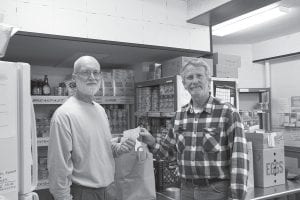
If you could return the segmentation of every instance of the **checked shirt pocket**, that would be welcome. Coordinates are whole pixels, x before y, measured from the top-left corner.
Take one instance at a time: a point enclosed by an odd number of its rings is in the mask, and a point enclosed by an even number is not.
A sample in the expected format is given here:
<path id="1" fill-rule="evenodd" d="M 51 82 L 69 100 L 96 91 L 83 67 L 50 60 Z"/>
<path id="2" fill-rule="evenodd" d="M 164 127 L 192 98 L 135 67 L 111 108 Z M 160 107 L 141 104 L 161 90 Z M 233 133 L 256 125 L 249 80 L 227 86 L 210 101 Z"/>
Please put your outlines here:
<path id="1" fill-rule="evenodd" d="M 182 154 L 185 148 L 185 139 L 184 134 L 185 128 L 182 126 L 180 126 L 176 129 L 178 130 L 174 130 L 177 132 L 176 137 L 176 145 L 178 153 Z"/>
<path id="2" fill-rule="evenodd" d="M 221 150 L 220 141 L 220 131 L 218 129 L 214 128 L 204 128 L 203 131 L 203 147 L 206 153 L 207 152 L 219 152 Z"/>
<path id="3" fill-rule="evenodd" d="M 179 153 L 183 153 L 183 152 L 185 148 L 185 140 L 184 135 L 185 134 L 181 133 L 177 135 L 177 139 L 176 146 Z"/>

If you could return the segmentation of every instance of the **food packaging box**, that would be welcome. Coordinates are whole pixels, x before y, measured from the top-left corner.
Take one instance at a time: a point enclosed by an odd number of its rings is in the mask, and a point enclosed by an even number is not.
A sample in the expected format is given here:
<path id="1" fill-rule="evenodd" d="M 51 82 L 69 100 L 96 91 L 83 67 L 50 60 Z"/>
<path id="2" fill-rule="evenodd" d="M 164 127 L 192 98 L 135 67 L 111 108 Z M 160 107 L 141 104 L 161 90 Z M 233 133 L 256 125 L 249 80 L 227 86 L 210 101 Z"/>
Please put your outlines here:
<path id="1" fill-rule="evenodd" d="M 189 57 L 185 57 L 181 56 L 183 57 L 179 57 L 172 59 L 168 60 L 162 63 L 162 76 L 165 77 L 171 76 L 180 75 L 180 71 L 182 67 L 186 65 L 189 61 L 193 61 L 194 60 L 196 61 L 200 59 L 201 58 Z M 212 59 L 202 58 L 210 67 L 210 72 L 212 76 L 213 74 L 213 61 Z"/>
<path id="2" fill-rule="evenodd" d="M 214 69 L 215 73 L 214 75 L 217 77 L 222 78 L 238 78 L 238 68 L 236 66 L 220 64 L 216 64 Z"/>
<path id="3" fill-rule="evenodd" d="M 247 142 L 248 155 L 249 163 L 249 169 L 248 174 L 247 187 L 249 188 L 253 188 L 254 186 L 254 178 L 253 163 L 253 155 L 252 142 Z"/>
<path id="4" fill-rule="evenodd" d="M 114 88 L 114 96 L 130 96 L 134 95 L 134 75 L 133 70 L 123 69 L 113 69 L 112 72 Z"/>
<path id="5" fill-rule="evenodd" d="M 255 187 L 269 187 L 277 185 L 285 184 L 285 167 L 284 152 L 284 148 L 269 148 L 265 149 L 253 149 L 253 155 L 254 167 L 253 165 L 254 173 L 254 183 Z"/>
<path id="6" fill-rule="evenodd" d="M 241 66 L 241 57 L 236 55 L 223 54 L 219 53 L 214 53 L 213 56 L 213 68 L 214 74 L 212 74 L 216 77 L 225 78 L 238 78 L 238 68 L 242 67 Z"/>
<path id="7" fill-rule="evenodd" d="M 231 66 L 237 68 L 241 67 L 241 56 L 236 55 L 232 55 L 219 53 L 214 53 L 213 56 L 213 64 L 215 65 L 219 64 L 217 65 Z"/>
<path id="8" fill-rule="evenodd" d="M 251 141 L 253 146 L 253 149 L 257 149 L 274 148 L 283 148 L 284 146 L 284 140 L 283 133 L 279 132 L 272 132 L 268 133 L 246 133 L 246 135 L 247 141 Z"/>
<path id="9" fill-rule="evenodd" d="M 153 63 L 149 65 L 149 70 L 147 74 L 147 80 L 160 79 L 161 77 L 161 64 L 157 63 Z"/>
<path id="10" fill-rule="evenodd" d="M 113 86 L 113 82 L 112 73 L 109 71 L 103 71 L 102 74 L 102 78 L 103 84 L 102 82 L 103 90 L 103 96 L 113 96 L 114 90 Z"/>

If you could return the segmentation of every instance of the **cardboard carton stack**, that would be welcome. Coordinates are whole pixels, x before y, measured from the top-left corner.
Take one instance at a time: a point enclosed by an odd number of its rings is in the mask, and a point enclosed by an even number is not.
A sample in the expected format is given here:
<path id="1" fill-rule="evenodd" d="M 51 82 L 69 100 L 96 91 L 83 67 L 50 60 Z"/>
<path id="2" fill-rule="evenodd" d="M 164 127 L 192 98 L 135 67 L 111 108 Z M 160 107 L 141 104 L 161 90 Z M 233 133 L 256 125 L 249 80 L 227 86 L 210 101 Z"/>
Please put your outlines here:
<path id="1" fill-rule="evenodd" d="M 165 77 L 179 75 L 180 73 L 181 68 L 186 65 L 189 61 L 196 61 L 200 59 L 200 58 L 190 57 L 176 57 L 178 58 L 171 59 L 166 61 L 162 63 L 162 76 Z M 205 62 L 207 62 L 210 67 L 210 70 L 212 76 L 213 74 L 213 64 L 212 59 L 202 58 Z"/>
<path id="2" fill-rule="evenodd" d="M 285 171 L 284 148 L 284 141 L 282 133 L 276 132 L 270 133 L 247 133 L 246 135 L 248 141 L 252 142 L 253 150 L 253 157 L 254 179 L 254 185 L 257 187 L 268 187 L 283 184 L 285 184 Z"/>
<path id="3" fill-rule="evenodd" d="M 222 78 L 238 78 L 238 68 L 241 67 L 241 58 L 240 56 L 224 54 L 216 53 L 213 54 L 214 72 L 214 76 Z"/>
<path id="4" fill-rule="evenodd" d="M 160 79 L 161 77 L 161 64 L 157 63 L 153 63 L 149 65 L 149 72 L 147 74 L 147 80 Z"/>
<path id="5" fill-rule="evenodd" d="M 102 74 L 102 90 L 103 96 L 113 96 L 114 89 L 113 88 L 113 79 L 111 71 L 103 71 Z"/>
<path id="6" fill-rule="evenodd" d="M 134 94 L 134 75 L 133 70 L 123 69 L 113 69 L 112 72 L 113 76 L 114 88 L 114 96 L 133 96 Z"/>

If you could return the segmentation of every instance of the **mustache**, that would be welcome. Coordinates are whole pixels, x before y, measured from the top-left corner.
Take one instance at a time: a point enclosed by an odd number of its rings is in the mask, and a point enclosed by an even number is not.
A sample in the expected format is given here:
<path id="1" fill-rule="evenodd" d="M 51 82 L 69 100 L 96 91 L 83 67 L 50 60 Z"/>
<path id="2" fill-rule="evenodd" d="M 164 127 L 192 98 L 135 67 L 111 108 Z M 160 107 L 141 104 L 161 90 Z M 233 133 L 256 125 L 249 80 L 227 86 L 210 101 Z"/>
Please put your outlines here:
<path id="1" fill-rule="evenodd" d="M 194 84 L 189 87 L 191 88 L 197 88 L 198 87 L 203 88 L 203 85 L 198 84 L 194 85 Z"/>

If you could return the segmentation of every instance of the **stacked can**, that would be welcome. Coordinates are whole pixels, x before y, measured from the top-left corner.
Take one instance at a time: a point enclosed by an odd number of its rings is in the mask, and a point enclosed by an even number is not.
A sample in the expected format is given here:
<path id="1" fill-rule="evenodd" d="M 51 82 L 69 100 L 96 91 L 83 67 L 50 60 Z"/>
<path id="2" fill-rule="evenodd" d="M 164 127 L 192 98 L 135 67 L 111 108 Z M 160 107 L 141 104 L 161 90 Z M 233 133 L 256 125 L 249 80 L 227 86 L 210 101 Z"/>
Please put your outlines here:
<path id="1" fill-rule="evenodd" d="M 159 110 L 165 112 L 170 112 L 174 111 L 174 86 L 171 82 L 171 84 L 167 84 L 161 85 L 159 91 L 160 89 L 160 95 Z"/>
<path id="2" fill-rule="evenodd" d="M 153 87 L 151 93 L 151 111 L 159 111 L 159 87 Z"/>

